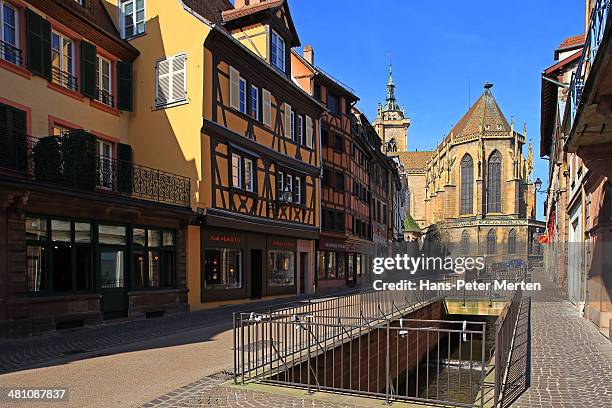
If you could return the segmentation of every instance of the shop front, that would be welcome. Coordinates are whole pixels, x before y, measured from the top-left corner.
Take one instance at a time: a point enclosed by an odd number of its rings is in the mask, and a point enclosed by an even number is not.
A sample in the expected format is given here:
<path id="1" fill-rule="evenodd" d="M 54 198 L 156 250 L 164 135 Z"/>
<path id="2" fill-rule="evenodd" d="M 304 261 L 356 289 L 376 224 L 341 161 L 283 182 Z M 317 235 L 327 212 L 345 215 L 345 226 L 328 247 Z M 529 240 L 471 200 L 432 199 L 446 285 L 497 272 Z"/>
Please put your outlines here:
<path id="1" fill-rule="evenodd" d="M 321 238 L 318 245 L 317 260 L 317 290 L 321 291 L 337 289 L 359 287 L 361 283 L 361 278 L 365 273 L 367 267 L 371 261 L 371 245 L 327 238 Z"/>
<path id="2" fill-rule="evenodd" d="M 310 252 L 298 251 L 298 240 L 292 237 L 214 228 L 202 228 L 201 283 L 201 302 L 225 301 L 251 298 L 255 299 L 265 297 L 298 294 L 298 269 L 299 255 L 305 254 L 306 258 Z"/>

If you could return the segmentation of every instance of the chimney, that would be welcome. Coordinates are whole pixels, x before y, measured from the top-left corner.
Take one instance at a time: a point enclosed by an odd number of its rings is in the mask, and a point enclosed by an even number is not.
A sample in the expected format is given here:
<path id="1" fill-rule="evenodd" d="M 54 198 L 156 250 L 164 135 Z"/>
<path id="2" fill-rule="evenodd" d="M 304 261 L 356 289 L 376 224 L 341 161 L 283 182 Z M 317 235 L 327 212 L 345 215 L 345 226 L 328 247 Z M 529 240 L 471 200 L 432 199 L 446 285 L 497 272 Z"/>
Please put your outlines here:
<path id="1" fill-rule="evenodd" d="M 312 46 L 310 45 L 306 45 L 303 50 L 303 56 L 306 61 L 312 65 L 314 65 L 314 51 Z"/>
<path id="2" fill-rule="evenodd" d="M 238 9 L 243 7 L 255 4 L 266 2 L 268 0 L 234 0 L 234 9 Z"/>

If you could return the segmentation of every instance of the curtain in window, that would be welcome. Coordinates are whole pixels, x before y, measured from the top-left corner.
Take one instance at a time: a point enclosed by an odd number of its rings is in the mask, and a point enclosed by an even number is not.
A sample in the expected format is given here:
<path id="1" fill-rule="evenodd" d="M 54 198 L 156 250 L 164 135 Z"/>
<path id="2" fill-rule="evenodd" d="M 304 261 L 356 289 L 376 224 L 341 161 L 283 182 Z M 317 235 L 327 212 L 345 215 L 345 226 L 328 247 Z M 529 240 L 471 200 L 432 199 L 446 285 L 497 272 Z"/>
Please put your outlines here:
<path id="1" fill-rule="evenodd" d="M 460 164 L 461 174 L 461 193 L 460 214 L 469 214 L 473 213 L 473 161 L 470 155 L 466 154 L 462 159 Z"/>
<path id="2" fill-rule="evenodd" d="M 489 157 L 487 173 L 487 212 L 501 212 L 501 169 L 502 161 L 500 152 L 496 150 Z"/>

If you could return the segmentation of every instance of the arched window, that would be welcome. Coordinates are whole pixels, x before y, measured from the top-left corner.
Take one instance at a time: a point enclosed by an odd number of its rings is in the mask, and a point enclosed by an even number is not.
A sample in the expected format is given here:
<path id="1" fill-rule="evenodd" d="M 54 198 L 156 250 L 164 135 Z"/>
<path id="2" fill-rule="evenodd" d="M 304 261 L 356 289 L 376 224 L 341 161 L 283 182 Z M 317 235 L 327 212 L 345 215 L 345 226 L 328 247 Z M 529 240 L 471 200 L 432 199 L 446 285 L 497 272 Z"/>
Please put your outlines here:
<path id="1" fill-rule="evenodd" d="M 462 159 L 460 164 L 461 176 L 461 183 L 460 188 L 461 190 L 460 214 L 471 214 L 473 211 L 473 161 L 470 155 L 466 154 Z"/>
<path id="2" fill-rule="evenodd" d="M 508 239 L 508 254 L 516 254 L 516 230 L 512 228 L 509 232 Z"/>
<path id="3" fill-rule="evenodd" d="M 463 230 L 461 236 L 460 246 L 460 250 L 462 254 L 467 255 L 470 253 L 470 238 L 469 233 L 467 230 Z"/>
<path id="4" fill-rule="evenodd" d="M 501 212 L 501 186 L 502 160 L 500 152 L 496 150 L 489 156 L 487 171 L 487 212 Z"/>
<path id="5" fill-rule="evenodd" d="M 490 229 L 487 235 L 487 254 L 495 254 L 496 252 L 496 246 L 497 242 L 496 233 L 495 229 Z"/>

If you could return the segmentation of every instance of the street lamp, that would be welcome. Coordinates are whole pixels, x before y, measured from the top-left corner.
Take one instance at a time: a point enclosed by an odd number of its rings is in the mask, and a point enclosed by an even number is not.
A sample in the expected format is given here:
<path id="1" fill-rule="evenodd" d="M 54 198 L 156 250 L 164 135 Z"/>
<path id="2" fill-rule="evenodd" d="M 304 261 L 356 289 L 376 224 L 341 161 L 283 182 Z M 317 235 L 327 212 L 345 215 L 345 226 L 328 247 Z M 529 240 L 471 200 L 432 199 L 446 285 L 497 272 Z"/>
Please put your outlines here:
<path id="1" fill-rule="evenodd" d="M 542 186 L 542 182 L 540 178 L 539 177 L 535 180 L 534 184 L 535 190 L 536 192 L 540 192 Z"/>

